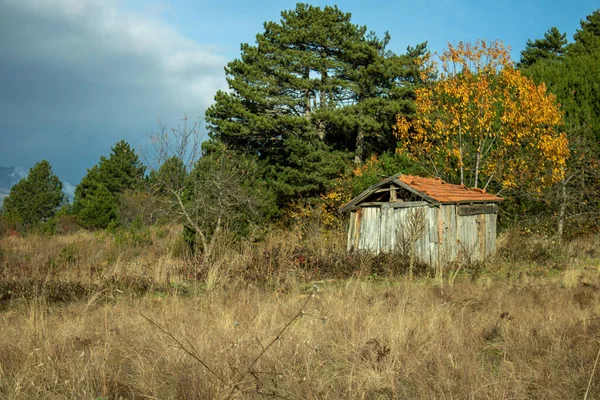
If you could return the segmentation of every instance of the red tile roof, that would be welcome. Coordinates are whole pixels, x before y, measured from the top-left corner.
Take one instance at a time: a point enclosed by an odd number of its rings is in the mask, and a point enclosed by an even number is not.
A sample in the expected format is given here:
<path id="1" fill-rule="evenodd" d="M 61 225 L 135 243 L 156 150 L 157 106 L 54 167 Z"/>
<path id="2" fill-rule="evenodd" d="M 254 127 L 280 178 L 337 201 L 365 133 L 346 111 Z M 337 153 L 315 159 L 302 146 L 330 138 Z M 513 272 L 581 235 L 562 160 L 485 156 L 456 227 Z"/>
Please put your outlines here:
<path id="1" fill-rule="evenodd" d="M 408 175 L 401 175 L 398 179 L 405 184 L 418 191 L 430 197 L 439 202 L 444 203 L 467 202 L 471 201 L 476 202 L 493 202 L 502 201 L 503 198 L 490 194 L 486 193 L 486 191 L 481 189 L 470 189 L 463 185 L 450 184 L 438 178 L 426 178 Z"/>

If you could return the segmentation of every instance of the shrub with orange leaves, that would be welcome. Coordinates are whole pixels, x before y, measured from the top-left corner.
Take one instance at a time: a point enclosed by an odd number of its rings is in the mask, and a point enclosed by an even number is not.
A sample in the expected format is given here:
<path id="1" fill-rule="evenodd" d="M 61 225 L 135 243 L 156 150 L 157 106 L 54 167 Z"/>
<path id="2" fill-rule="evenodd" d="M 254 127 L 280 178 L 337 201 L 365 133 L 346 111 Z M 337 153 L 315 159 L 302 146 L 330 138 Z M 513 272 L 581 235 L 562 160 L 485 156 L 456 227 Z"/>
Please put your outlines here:
<path id="1" fill-rule="evenodd" d="M 569 152 L 567 138 L 559 130 L 562 125 L 562 113 L 554 95 L 546 91 L 544 84 L 538 85 L 515 69 L 508 52 L 500 41 L 488 42 L 481 40 L 473 44 L 460 42 L 457 46 L 451 46 L 440 56 L 441 67 L 431 59 L 426 60 L 422 75 L 427 84 L 416 92 L 417 113 L 412 119 L 398 115 L 395 133 L 402 146 L 397 150 L 432 166 L 439 176 L 447 180 L 477 188 L 487 189 L 491 182 L 498 189 L 510 188 L 533 189 L 537 191 L 562 179 Z"/>
<path id="2" fill-rule="evenodd" d="M 319 208 L 322 223 L 328 227 L 333 227 L 338 226 L 340 222 L 338 210 L 343 205 L 372 185 L 385 178 L 400 172 L 410 174 L 421 174 L 425 171 L 411 159 L 400 154 L 386 153 L 377 156 L 373 155 L 362 164 L 354 168 L 350 174 L 342 175 L 335 180 L 333 187 L 330 191 L 320 197 Z"/>
<path id="3" fill-rule="evenodd" d="M 367 173 L 376 170 L 380 162 L 376 155 L 372 155 L 366 162 L 354 168 L 349 175 L 342 175 L 335 180 L 333 188 L 328 193 L 320 195 L 319 210 L 322 224 L 328 228 L 333 228 L 339 225 L 340 221 L 338 211 L 341 206 L 352 199 L 357 189 L 356 180 L 362 177 Z M 362 187 L 358 189 L 362 191 Z"/>

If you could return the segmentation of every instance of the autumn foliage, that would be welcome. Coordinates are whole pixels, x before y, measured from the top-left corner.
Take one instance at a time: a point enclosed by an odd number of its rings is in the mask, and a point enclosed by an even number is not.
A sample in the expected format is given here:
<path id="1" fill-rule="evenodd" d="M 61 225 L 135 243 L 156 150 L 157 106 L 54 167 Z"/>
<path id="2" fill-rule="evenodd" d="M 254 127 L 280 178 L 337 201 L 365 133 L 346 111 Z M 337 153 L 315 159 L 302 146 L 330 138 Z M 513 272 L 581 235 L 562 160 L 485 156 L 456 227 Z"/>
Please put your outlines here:
<path id="1" fill-rule="evenodd" d="M 508 52 L 501 42 L 487 42 L 482 40 L 474 44 L 460 42 L 457 46 L 451 46 L 440 56 L 441 66 L 430 58 L 422 70 L 422 78 L 428 83 L 416 92 L 417 113 L 411 120 L 399 115 L 394 132 L 401 143 L 400 152 L 407 152 L 410 156 L 427 164 L 432 168 L 432 173 L 451 181 L 486 190 L 492 182 L 499 191 L 505 188 L 533 188 L 538 190 L 562 179 L 565 165 L 569 152 L 566 136 L 558 131 L 562 121 L 562 112 L 553 94 L 547 92 L 544 83 L 538 85 L 515 69 Z"/>

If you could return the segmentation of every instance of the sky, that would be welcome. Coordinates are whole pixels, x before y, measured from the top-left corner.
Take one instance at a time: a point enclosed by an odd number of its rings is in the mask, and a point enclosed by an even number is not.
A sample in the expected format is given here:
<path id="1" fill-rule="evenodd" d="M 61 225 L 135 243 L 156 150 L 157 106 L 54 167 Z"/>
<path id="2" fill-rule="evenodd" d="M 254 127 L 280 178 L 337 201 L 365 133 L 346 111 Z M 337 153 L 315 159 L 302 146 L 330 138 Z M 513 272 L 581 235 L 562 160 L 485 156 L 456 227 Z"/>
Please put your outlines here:
<path id="1" fill-rule="evenodd" d="M 113 145 L 122 138 L 141 151 L 149 145 L 148 135 L 158 131 L 157 121 L 172 126 L 179 124 L 185 115 L 191 120 L 201 119 L 218 90 L 227 88 L 224 67 L 230 60 L 240 57 L 240 43 L 254 43 L 255 35 L 262 32 L 264 21 L 280 21 L 280 11 L 295 8 L 296 1 L 186 0 L 0 0 L 0 166 L 17 166 L 27 169 L 43 159 L 48 160 L 61 180 L 76 184 L 102 155 L 108 156 Z M 342 11 L 352 13 L 352 23 L 363 25 L 381 35 L 387 30 L 391 35 L 390 49 L 401 54 L 410 46 L 426 41 L 431 51 L 441 53 L 447 44 L 480 39 L 500 39 L 510 48 L 514 60 L 518 60 L 527 40 L 539 38 L 553 25 L 566 32 L 570 41 L 580 21 L 600 6 L 596 1 L 514 0 L 502 1 L 418 0 L 406 1 L 356 0 L 335 2 L 313 1 L 314 6 L 337 5 Z"/>

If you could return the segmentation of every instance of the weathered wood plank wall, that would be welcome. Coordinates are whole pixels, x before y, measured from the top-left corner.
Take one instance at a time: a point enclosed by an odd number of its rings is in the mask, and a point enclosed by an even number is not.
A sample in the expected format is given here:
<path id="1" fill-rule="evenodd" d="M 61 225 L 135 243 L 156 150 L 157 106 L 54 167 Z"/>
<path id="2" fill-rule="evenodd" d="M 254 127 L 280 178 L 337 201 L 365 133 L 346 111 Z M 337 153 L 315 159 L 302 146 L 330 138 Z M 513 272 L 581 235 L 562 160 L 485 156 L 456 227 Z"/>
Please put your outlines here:
<path id="1" fill-rule="evenodd" d="M 379 206 L 362 207 L 351 212 L 348 235 L 347 247 L 348 251 L 367 250 L 375 253 L 386 252 L 406 251 L 414 246 L 416 259 L 433 266 L 446 264 L 456 261 L 479 261 L 495 252 L 496 224 L 497 215 L 494 207 L 482 207 L 484 214 L 473 214 L 473 208 L 469 208 L 466 212 L 455 205 L 430 206 L 426 203 L 421 202 L 412 207 L 394 207 L 392 203 Z M 423 213 L 425 228 L 420 236 L 412 241 L 409 229 L 409 222 L 419 210 Z"/>

